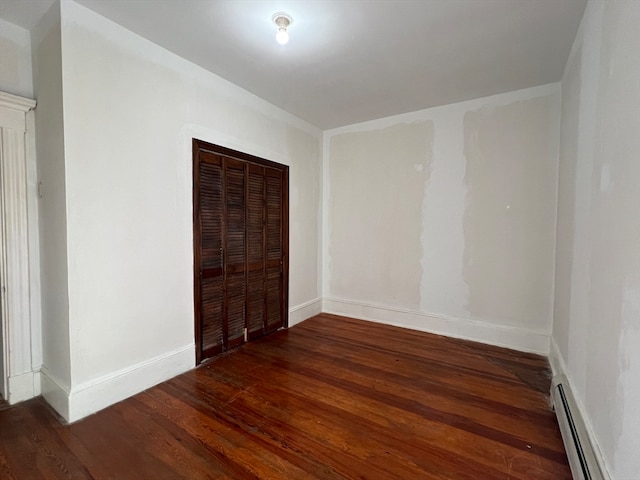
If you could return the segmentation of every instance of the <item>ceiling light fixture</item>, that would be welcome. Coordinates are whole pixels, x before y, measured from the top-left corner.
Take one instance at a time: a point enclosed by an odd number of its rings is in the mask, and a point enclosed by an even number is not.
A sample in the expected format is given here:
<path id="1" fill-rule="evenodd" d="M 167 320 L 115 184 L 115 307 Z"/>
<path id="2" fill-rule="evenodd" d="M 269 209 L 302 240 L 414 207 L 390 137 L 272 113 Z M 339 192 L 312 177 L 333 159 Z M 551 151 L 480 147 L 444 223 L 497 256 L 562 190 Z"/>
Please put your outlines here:
<path id="1" fill-rule="evenodd" d="M 292 21 L 291 17 L 288 15 L 280 12 L 273 15 L 272 20 L 276 24 L 277 28 L 276 40 L 279 44 L 283 45 L 287 43 L 289 39 L 288 31 L 287 30 Z"/>

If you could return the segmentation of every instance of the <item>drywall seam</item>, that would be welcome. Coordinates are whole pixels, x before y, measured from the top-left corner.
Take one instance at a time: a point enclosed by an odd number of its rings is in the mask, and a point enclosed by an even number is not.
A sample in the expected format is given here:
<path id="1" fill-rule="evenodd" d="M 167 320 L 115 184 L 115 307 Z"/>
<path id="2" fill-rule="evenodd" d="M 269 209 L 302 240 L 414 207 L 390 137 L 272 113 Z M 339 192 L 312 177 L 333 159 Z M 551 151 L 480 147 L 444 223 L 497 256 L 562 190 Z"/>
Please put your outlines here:
<path id="1" fill-rule="evenodd" d="M 336 259 L 330 252 L 331 225 L 336 224 L 327 206 L 333 187 L 325 174 L 329 169 L 330 143 L 337 137 L 352 133 L 369 133 L 373 131 L 382 131 L 403 124 L 432 121 L 434 130 L 430 174 L 423 187 L 420 237 L 422 248 L 421 257 L 417 258 L 422 268 L 420 283 L 419 305 L 395 305 L 399 307 L 448 315 L 454 318 L 470 318 L 464 299 L 468 298 L 469 287 L 462 277 L 464 267 L 461 253 L 465 243 L 463 225 L 467 185 L 464 181 L 467 167 L 463 150 L 463 122 L 467 112 L 481 110 L 492 110 L 547 98 L 554 102 L 553 111 L 547 111 L 555 124 L 558 120 L 559 82 L 538 87 L 462 102 L 454 106 L 448 105 L 348 126 L 324 132 L 324 152 L 325 184 L 323 190 L 323 199 L 325 203 L 323 241 L 324 267 L 323 296 L 378 302 L 381 300 L 351 294 L 343 295 L 336 287 L 339 280 L 332 271 L 332 261 Z M 539 314 L 532 316 L 523 328 L 551 330 L 551 304 L 554 290 L 548 288 L 549 313 L 544 315 L 545 323 L 541 325 Z M 557 158 L 558 139 L 554 137 L 549 145 L 550 157 L 545 157 L 552 164 Z M 547 254 L 549 271 L 553 272 L 555 242 L 551 241 Z M 549 236 L 555 235 L 555 217 L 557 213 L 552 206 L 550 213 Z M 486 312 L 486 318 L 501 320 L 501 324 L 510 323 L 506 318 Z M 548 183 L 555 197 L 557 187 L 557 177 L 552 177 Z M 437 279 L 431 278 L 434 271 L 441 272 Z M 331 167 L 340 170 L 340 161 Z M 482 321 L 483 314 L 472 317 Z M 444 209 L 442 199 L 447 199 Z"/>
<path id="2" fill-rule="evenodd" d="M 541 323 L 551 325 L 553 291 L 551 287 L 554 260 L 557 176 L 557 117 L 558 97 L 556 92 L 550 95 L 538 97 L 498 107 L 488 107 L 466 112 L 464 116 L 464 154 L 466 161 L 465 183 L 467 188 L 464 216 L 464 279 L 470 289 L 466 307 L 472 318 L 505 318 L 520 326 L 537 329 Z"/>
<path id="3" fill-rule="evenodd" d="M 422 206 L 425 182 L 431 171 L 433 132 L 433 120 L 424 120 L 408 123 L 401 123 L 384 129 L 338 135 L 331 138 L 330 181 L 331 185 L 330 212 L 332 233 L 329 247 L 331 296 L 381 302 L 409 308 L 418 308 L 420 303 L 420 283 L 422 276 L 422 267 L 419 261 L 423 254 L 423 247 L 420 240 L 422 233 Z"/>
<path id="4" fill-rule="evenodd" d="M 469 288 L 463 278 L 464 270 L 463 254 L 465 241 L 463 224 L 467 186 L 464 180 L 466 168 L 463 149 L 464 144 L 463 113 L 455 110 L 443 110 L 433 121 L 434 128 L 430 165 L 430 171 L 425 180 L 421 212 L 421 237 L 422 253 L 420 261 L 422 268 L 422 274 L 420 282 L 420 311 L 445 312 L 454 317 L 465 318 L 470 316 L 465 306 L 468 300 Z M 446 210 L 442 208 L 442 198 L 448 198 Z M 441 273 L 436 276 L 432 275 L 435 270 Z M 433 226 L 438 224 L 439 228 L 434 230 Z M 465 301 L 456 302 L 458 298 Z"/>

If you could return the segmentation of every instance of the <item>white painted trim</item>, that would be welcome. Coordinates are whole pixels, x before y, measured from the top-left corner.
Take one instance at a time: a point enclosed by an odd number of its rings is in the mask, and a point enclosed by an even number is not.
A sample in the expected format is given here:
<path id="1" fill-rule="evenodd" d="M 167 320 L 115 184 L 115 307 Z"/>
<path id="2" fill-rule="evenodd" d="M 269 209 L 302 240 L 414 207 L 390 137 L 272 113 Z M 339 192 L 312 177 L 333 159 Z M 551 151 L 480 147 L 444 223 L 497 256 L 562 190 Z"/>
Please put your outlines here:
<path id="1" fill-rule="evenodd" d="M 35 397 L 40 395 L 40 372 L 30 371 L 16 375 L 9 376 L 7 380 L 8 390 L 7 402 L 10 404 L 15 404 Z"/>
<path id="2" fill-rule="evenodd" d="M 554 378 L 559 375 L 566 377 L 566 384 L 563 385 L 569 389 L 575 403 L 575 406 L 578 411 L 577 413 L 582 419 L 585 429 L 587 438 L 591 444 L 594 455 L 605 480 L 611 480 L 612 478 L 608 466 L 602 453 L 602 450 L 595 434 L 590 419 L 586 414 L 586 410 L 582 401 L 574 387 L 568 372 L 565 361 L 555 340 L 552 335 L 550 339 L 550 347 L 549 360 Z"/>
<path id="3" fill-rule="evenodd" d="M 34 100 L 0 92 L 0 147 L 2 151 L 0 157 L 0 206 L 2 254 L 0 258 L 0 277 L 2 301 L 1 328 L 2 353 L 1 372 L 2 391 L 8 403 L 13 404 L 40 395 L 39 371 L 41 364 L 40 340 L 33 337 L 40 334 L 39 293 L 39 267 L 37 227 L 37 214 L 33 208 L 34 200 L 31 196 L 35 173 L 33 121 L 32 109 L 37 105 Z"/>
<path id="4" fill-rule="evenodd" d="M 107 407 L 187 371 L 195 367 L 195 345 L 191 344 L 159 356 L 72 388 L 69 399 L 69 422 L 73 422 Z"/>
<path id="5" fill-rule="evenodd" d="M 294 307 L 290 308 L 289 313 L 289 328 L 297 324 L 322 312 L 322 300 L 319 296 L 318 298 L 312 300 L 301 304 Z"/>
<path id="6" fill-rule="evenodd" d="M 512 349 L 544 355 L 549 355 L 549 334 L 511 326 L 507 326 L 476 320 L 456 318 L 440 315 L 380 305 L 370 304 L 342 299 L 324 297 L 323 302 L 323 312 L 347 316 L 451 337 L 465 339 Z"/>
<path id="7" fill-rule="evenodd" d="M 42 318 L 41 295 L 40 256 L 38 193 L 38 178 L 36 157 L 35 112 L 31 109 L 26 115 L 25 154 L 27 182 L 27 215 L 29 242 L 29 260 L 31 339 L 31 362 L 32 370 L 38 375 L 36 396 L 40 394 L 40 383 L 39 378 L 42 365 Z"/>
<path id="8" fill-rule="evenodd" d="M 41 370 L 41 391 L 42 395 L 47 402 L 63 419 L 67 420 L 69 417 L 69 390 L 56 378 L 43 366 Z"/>
<path id="9" fill-rule="evenodd" d="M 4 107 L 9 108 L 20 111 L 25 113 L 35 108 L 36 104 L 35 100 L 22 97 L 8 93 L 4 92 L 0 92 L 0 107 Z"/>
<path id="10" fill-rule="evenodd" d="M 67 422 L 72 423 L 165 381 L 170 379 L 195 367 L 195 344 L 190 344 L 183 347 L 118 371 L 79 385 L 69 390 L 62 386 L 60 382 L 53 378 L 44 367 L 42 373 L 42 394 L 47 401 Z"/>

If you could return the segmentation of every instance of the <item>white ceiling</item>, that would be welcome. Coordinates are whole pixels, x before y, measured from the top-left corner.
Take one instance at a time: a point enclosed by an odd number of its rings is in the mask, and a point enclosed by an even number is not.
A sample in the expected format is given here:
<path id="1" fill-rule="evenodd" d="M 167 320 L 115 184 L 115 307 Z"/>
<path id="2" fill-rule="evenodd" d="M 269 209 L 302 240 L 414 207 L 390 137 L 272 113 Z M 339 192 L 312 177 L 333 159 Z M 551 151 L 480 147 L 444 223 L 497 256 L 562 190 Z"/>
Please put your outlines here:
<path id="1" fill-rule="evenodd" d="M 559 81 L 587 0 L 83 0 L 76 1 L 305 120 L 324 129 L 518 89 Z M 27 28 L 34 25 L 33 16 L 53 0 L 0 0 L 0 17 Z M 289 43 L 284 47 L 276 43 L 272 15 L 279 10 L 293 17 Z"/>
<path id="2" fill-rule="evenodd" d="M 50 7 L 54 0 L 0 0 L 0 18 L 29 30 L 33 28 Z"/>

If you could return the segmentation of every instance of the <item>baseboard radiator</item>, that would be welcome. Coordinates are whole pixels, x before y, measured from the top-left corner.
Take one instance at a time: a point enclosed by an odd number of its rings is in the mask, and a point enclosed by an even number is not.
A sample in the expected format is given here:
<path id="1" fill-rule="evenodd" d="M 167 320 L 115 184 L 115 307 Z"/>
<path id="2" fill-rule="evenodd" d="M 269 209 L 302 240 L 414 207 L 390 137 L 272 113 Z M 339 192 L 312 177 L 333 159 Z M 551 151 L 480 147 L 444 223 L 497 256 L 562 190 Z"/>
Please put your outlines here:
<path id="1" fill-rule="evenodd" d="M 607 480 L 601 469 L 593 448 L 589 439 L 585 425 L 570 389 L 566 376 L 558 375 L 552 379 L 551 397 L 552 405 L 555 411 L 574 480 Z"/>

